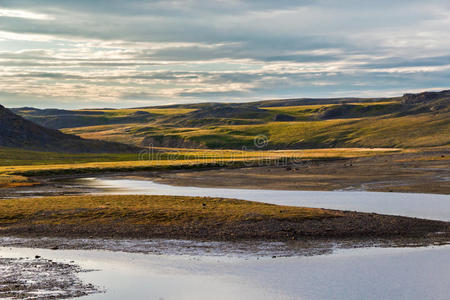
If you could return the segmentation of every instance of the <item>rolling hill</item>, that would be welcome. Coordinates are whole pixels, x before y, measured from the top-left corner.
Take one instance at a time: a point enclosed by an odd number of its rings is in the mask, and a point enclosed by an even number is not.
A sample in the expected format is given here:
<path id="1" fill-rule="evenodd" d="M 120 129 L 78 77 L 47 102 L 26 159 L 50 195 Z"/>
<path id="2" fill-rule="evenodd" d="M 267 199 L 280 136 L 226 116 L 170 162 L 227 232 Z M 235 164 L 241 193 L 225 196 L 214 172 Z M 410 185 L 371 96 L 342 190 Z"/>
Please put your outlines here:
<path id="1" fill-rule="evenodd" d="M 0 105 L 0 146 L 6 147 L 17 148 L 32 150 L 51 151 L 73 153 L 112 153 L 136 151 L 138 149 L 133 146 L 96 140 L 87 140 L 74 135 L 65 134 L 57 130 L 43 127 L 21 117 Z"/>
<path id="2" fill-rule="evenodd" d="M 347 147 L 422 147 L 445 146 L 450 144 L 450 90 L 438 92 L 427 92 L 416 94 L 406 94 L 400 97 L 382 98 L 291 99 L 262 101 L 246 103 L 207 103 L 121 109 L 55 110 L 41 110 L 33 108 L 15 108 L 15 112 L 36 123 L 86 138 L 126 143 L 139 146 L 150 145 L 168 147 L 207 148 L 254 148 L 254 138 L 259 135 L 266 135 L 268 142 L 265 149 L 291 149 Z"/>

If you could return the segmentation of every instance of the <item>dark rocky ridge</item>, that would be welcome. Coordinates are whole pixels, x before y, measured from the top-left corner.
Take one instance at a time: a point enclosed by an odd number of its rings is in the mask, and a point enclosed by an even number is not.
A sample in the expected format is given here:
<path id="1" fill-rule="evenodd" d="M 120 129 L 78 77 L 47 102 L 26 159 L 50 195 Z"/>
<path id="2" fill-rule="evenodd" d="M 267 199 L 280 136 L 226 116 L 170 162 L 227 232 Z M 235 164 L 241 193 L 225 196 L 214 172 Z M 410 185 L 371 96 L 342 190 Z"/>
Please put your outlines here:
<path id="1" fill-rule="evenodd" d="M 139 150 L 135 147 L 118 143 L 107 142 L 95 140 L 89 140 L 83 139 L 77 136 L 65 134 L 57 130 L 46 128 L 36 124 L 17 115 L 0 105 L 0 146 L 34 150 L 73 153 L 108 153 L 131 152 Z"/>
<path id="2" fill-rule="evenodd" d="M 10 110 L 14 113 L 23 117 L 35 123 L 48 128 L 57 129 L 80 127 L 101 125 L 135 123 L 145 123 L 154 119 L 154 115 L 144 111 L 138 111 L 127 116 L 111 118 L 107 116 L 105 112 L 99 110 L 91 111 L 87 110 L 79 111 L 75 110 L 51 109 L 39 109 L 31 107 L 25 107 L 21 108 L 11 108 Z M 113 109 L 103 109 L 108 110 L 114 111 Z"/>
<path id="3" fill-rule="evenodd" d="M 446 98 L 450 98 L 450 90 L 443 90 L 445 91 L 435 92 L 426 92 L 415 94 L 404 94 L 402 98 L 403 103 L 410 104 L 424 103 L 428 102 L 445 97 Z"/>

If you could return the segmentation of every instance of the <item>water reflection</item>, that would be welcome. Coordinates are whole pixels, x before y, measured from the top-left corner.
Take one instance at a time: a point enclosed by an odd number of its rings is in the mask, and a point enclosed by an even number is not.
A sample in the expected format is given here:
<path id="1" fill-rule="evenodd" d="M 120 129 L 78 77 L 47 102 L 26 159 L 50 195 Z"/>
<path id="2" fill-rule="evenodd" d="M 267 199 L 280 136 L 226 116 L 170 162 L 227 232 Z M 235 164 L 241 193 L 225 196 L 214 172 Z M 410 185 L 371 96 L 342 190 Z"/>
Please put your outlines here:
<path id="1" fill-rule="evenodd" d="M 90 178 L 78 179 L 77 183 L 102 189 L 105 194 L 135 194 L 158 195 L 203 196 L 233 198 L 277 204 L 286 205 L 348 210 L 405 216 L 439 220 L 450 221 L 450 195 L 399 193 L 348 191 L 290 191 L 214 188 L 206 188 L 165 185 L 145 180 Z"/>
<path id="2" fill-rule="evenodd" d="M 81 274 L 83 280 L 107 288 L 107 293 L 87 296 L 86 299 L 256 299 L 425 299 L 445 299 L 450 293 L 450 268 L 444 267 L 450 256 L 450 245 L 435 248 L 395 249 L 372 248 L 348 250 L 340 250 L 335 254 L 309 257 L 269 258 L 250 258 L 228 257 L 152 255 L 102 251 L 60 250 L 55 251 L 49 250 L 18 248 L 0 248 L 0 256 L 17 257 L 40 255 L 53 260 L 67 262 L 71 260 L 85 268 L 100 270 Z"/>

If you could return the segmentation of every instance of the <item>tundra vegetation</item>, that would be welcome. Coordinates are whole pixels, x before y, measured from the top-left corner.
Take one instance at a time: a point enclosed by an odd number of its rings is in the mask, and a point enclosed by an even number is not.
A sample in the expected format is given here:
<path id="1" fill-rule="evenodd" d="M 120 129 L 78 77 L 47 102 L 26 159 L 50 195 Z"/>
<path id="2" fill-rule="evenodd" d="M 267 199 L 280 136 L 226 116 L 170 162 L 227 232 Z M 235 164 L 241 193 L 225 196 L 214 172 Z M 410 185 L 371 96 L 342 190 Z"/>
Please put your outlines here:
<path id="1" fill-rule="evenodd" d="M 82 110 L 41 110 L 30 108 L 17 108 L 12 111 L 30 120 L 51 128 L 57 129 L 89 139 L 97 139 L 146 147 L 151 144 L 155 146 L 185 148 L 232 149 L 255 149 L 254 136 L 266 135 L 268 143 L 264 146 L 264 150 L 277 149 L 296 149 L 362 147 L 405 148 L 444 146 L 450 144 L 450 113 L 449 109 L 450 91 L 417 93 L 407 94 L 401 97 L 383 98 L 297 99 L 265 101 L 246 103 L 212 103 L 177 105 L 150 108 Z"/>
<path id="2" fill-rule="evenodd" d="M 67 196 L 0 200 L 0 233 L 4 235 L 78 237 L 125 237 L 152 238 L 157 237 L 191 239 L 222 240 L 293 240 L 309 237 L 344 237 L 348 238 L 363 237 L 422 237 L 427 234 L 439 231 L 448 235 L 448 222 L 421 220 L 411 218 L 329 210 L 313 208 L 283 206 L 232 199 L 201 197 L 117 195 L 110 196 L 89 196 Z"/>

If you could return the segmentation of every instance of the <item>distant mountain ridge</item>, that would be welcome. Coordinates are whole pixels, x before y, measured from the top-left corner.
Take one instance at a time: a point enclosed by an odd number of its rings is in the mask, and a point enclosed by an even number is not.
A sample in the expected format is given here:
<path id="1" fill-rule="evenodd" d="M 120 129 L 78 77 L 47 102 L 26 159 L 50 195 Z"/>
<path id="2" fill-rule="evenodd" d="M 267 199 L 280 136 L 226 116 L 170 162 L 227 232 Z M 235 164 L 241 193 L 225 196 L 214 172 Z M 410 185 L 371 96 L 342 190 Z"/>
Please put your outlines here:
<path id="1" fill-rule="evenodd" d="M 137 148 L 133 146 L 117 143 L 95 140 L 87 140 L 74 135 L 65 134 L 57 130 L 51 129 L 38 125 L 15 114 L 11 111 L 0 105 L 0 146 L 26 149 L 33 150 L 73 153 L 112 153 L 137 151 Z"/>

